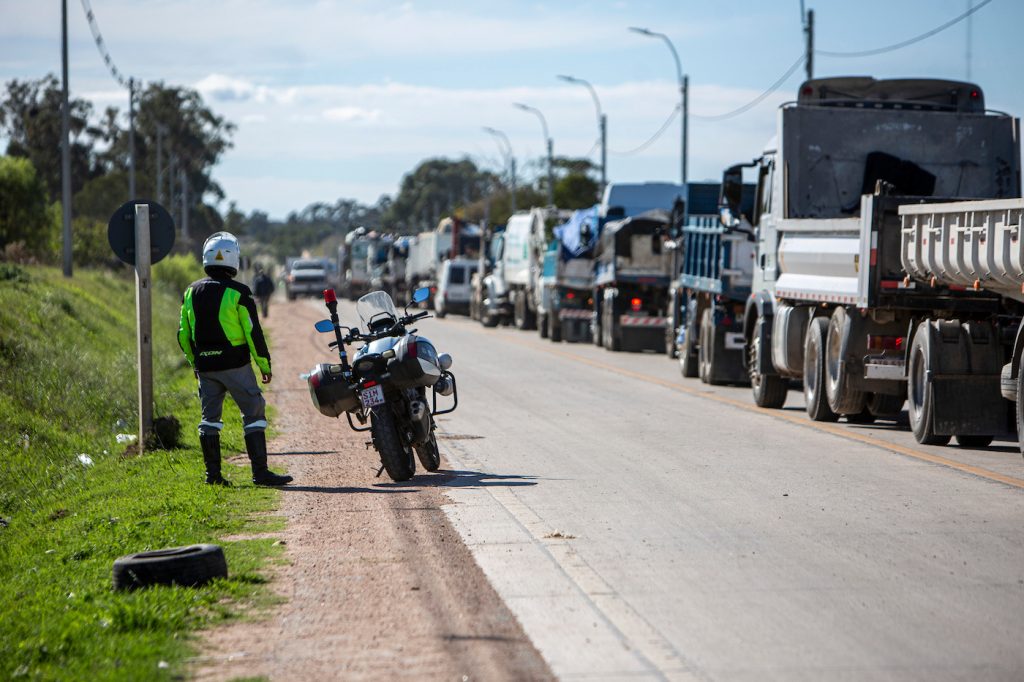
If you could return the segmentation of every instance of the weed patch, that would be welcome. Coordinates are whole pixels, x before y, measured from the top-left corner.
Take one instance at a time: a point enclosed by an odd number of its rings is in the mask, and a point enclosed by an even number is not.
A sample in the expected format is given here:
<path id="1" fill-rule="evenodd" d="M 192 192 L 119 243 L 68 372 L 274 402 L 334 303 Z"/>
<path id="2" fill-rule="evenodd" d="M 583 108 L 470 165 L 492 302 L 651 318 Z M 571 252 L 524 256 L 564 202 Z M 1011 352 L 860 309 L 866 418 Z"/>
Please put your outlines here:
<path id="1" fill-rule="evenodd" d="M 233 489 L 202 485 L 202 460 L 194 427 L 200 415 L 193 374 L 181 361 L 175 338 L 180 295 L 154 289 L 154 362 L 156 415 L 166 417 L 161 435 L 173 449 L 148 452 L 142 457 L 123 458 L 117 434 L 136 432 L 133 282 L 121 275 L 79 270 L 71 281 L 46 268 L 19 267 L 20 275 L 8 276 L 11 266 L 0 267 L 0 461 L 0 610 L 0 679 L 150 680 L 180 678 L 194 641 L 190 632 L 269 604 L 272 599 L 260 569 L 283 551 L 271 538 L 218 543 L 220 537 L 280 526 L 266 513 L 275 508 L 278 492 L 247 485 L 248 469 L 224 463 L 225 474 L 237 482 Z M 229 577 L 198 588 L 159 587 L 118 594 L 111 589 L 113 559 L 130 553 L 203 542 L 223 544 L 228 559 Z M 225 456 L 244 450 L 240 419 L 227 418 L 223 439 Z"/>

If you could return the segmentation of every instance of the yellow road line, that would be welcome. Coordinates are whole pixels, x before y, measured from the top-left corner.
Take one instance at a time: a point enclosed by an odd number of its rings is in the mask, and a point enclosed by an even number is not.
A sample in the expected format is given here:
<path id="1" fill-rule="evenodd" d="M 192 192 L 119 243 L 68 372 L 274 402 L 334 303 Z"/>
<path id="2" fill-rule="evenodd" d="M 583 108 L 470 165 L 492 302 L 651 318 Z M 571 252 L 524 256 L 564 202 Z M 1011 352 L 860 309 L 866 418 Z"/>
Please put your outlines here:
<path id="1" fill-rule="evenodd" d="M 1024 479 L 1018 478 L 889 442 L 866 433 L 853 431 L 836 424 L 812 421 L 804 415 L 797 416 L 781 410 L 761 408 L 752 403 L 742 401 L 704 389 L 697 389 L 683 384 L 636 372 L 564 351 L 555 346 L 505 336 L 504 340 L 521 346 L 528 347 L 631 378 L 668 388 L 675 391 L 725 404 L 745 411 L 788 422 L 866 444 L 919 460 L 943 466 L 1024 490 Z"/>

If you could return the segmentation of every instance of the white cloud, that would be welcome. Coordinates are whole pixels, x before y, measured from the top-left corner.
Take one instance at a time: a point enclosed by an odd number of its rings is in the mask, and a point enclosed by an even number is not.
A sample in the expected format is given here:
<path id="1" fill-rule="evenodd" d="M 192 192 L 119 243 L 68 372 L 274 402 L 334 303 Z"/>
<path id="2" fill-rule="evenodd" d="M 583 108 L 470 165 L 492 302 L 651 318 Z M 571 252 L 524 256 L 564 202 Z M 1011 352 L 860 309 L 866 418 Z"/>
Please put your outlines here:
<path id="1" fill-rule="evenodd" d="M 323 112 L 323 118 L 330 121 L 346 123 L 351 122 L 376 122 L 380 117 L 380 110 L 369 110 L 351 106 L 342 106 L 328 109 Z"/>

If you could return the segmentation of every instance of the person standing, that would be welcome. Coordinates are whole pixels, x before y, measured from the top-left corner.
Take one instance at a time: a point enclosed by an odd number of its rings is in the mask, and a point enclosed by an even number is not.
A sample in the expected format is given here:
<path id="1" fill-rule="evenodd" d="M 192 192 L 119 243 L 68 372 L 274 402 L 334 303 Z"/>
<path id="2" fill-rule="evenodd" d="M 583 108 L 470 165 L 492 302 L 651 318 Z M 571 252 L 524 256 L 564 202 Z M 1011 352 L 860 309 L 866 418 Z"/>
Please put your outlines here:
<path id="1" fill-rule="evenodd" d="M 231 485 L 221 474 L 220 432 L 223 428 L 222 411 L 224 398 L 229 392 L 241 411 L 247 452 L 251 463 L 253 484 L 279 486 L 292 481 L 292 477 L 271 472 L 267 466 L 265 401 L 251 366 L 253 360 L 259 369 L 264 384 L 269 384 L 272 378 L 270 354 L 259 321 L 255 303 L 248 287 L 234 279 L 239 267 L 240 253 L 237 238 L 228 232 L 216 232 L 204 242 L 202 261 L 207 277 L 190 284 L 184 293 L 178 335 L 179 345 L 198 379 L 202 413 L 199 431 L 206 472 L 206 484 Z"/>
<path id="2" fill-rule="evenodd" d="M 269 302 L 271 297 L 275 290 L 275 286 L 272 279 L 263 269 L 261 265 L 257 264 L 255 266 L 256 275 L 253 282 L 254 293 L 260 304 L 260 313 L 264 319 L 269 317 Z"/>

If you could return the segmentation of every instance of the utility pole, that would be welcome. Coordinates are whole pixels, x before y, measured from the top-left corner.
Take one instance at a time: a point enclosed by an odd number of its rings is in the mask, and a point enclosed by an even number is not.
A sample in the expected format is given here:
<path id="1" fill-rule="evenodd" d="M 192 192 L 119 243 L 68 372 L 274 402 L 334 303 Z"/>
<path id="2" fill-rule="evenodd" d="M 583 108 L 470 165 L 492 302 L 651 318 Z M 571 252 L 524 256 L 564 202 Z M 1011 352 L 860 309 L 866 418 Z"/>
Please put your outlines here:
<path id="1" fill-rule="evenodd" d="M 965 61 L 966 63 L 966 80 L 970 82 L 971 78 L 972 44 L 972 28 L 973 6 L 973 0 L 968 0 L 967 5 L 968 12 L 966 26 L 967 33 Z"/>
<path id="2" fill-rule="evenodd" d="M 67 0 L 62 0 L 62 81 L 61 138 L 62 192 L 63 238 L 62 258 L 63 262 L 63 276 L 72 277 L 71 185 L 70 136 L 68 53 Z"/>
<path id="3" fill-rule="evenodd" d="M 806 40 L 805 57 L 805 63 L 807 80 L 813 79 L 814 40 L 814 12 L 812 8 L 806 11 L 805 17 L 804 30 Z"/>
<path id="4" fill-rule="evenodd" d="M 682 110 L 681 114 L 682 118 L 682 127 L 681 134 L 682 140 L 681 144 L 682 150 L 682 184 L 686 185 L 688 181 L 688 75 L 683 77 L 682 92 Z"/>
<path id="5" fill-rule="evenodd" d="M 189 248 L 191 244 L 189 230 L 189 211 L 188 182 L 184 163 L 179 170 L 179 175 L 181 191 L 181 232 L 186 248 Z"/>
<path id="6" fill-rule="evenodd" d="M 135 135 L 134 110 L 134 104 L 135 82 L 131 77 L 128 82 L 129 94 L 129 200 L 134 200 L 136 197 L 136 158 Z"/>
<path id="7" fill-rule="evenodd" d="M 164 128 L 162 124 L 157 124 L 157 144 L 156 157 L 157 171 L 156 176 L 157 196 L 157 200 L 162 206 L 164 203 L 163 189 L 164 185 L 163 178 L 163 140 Z"/>

